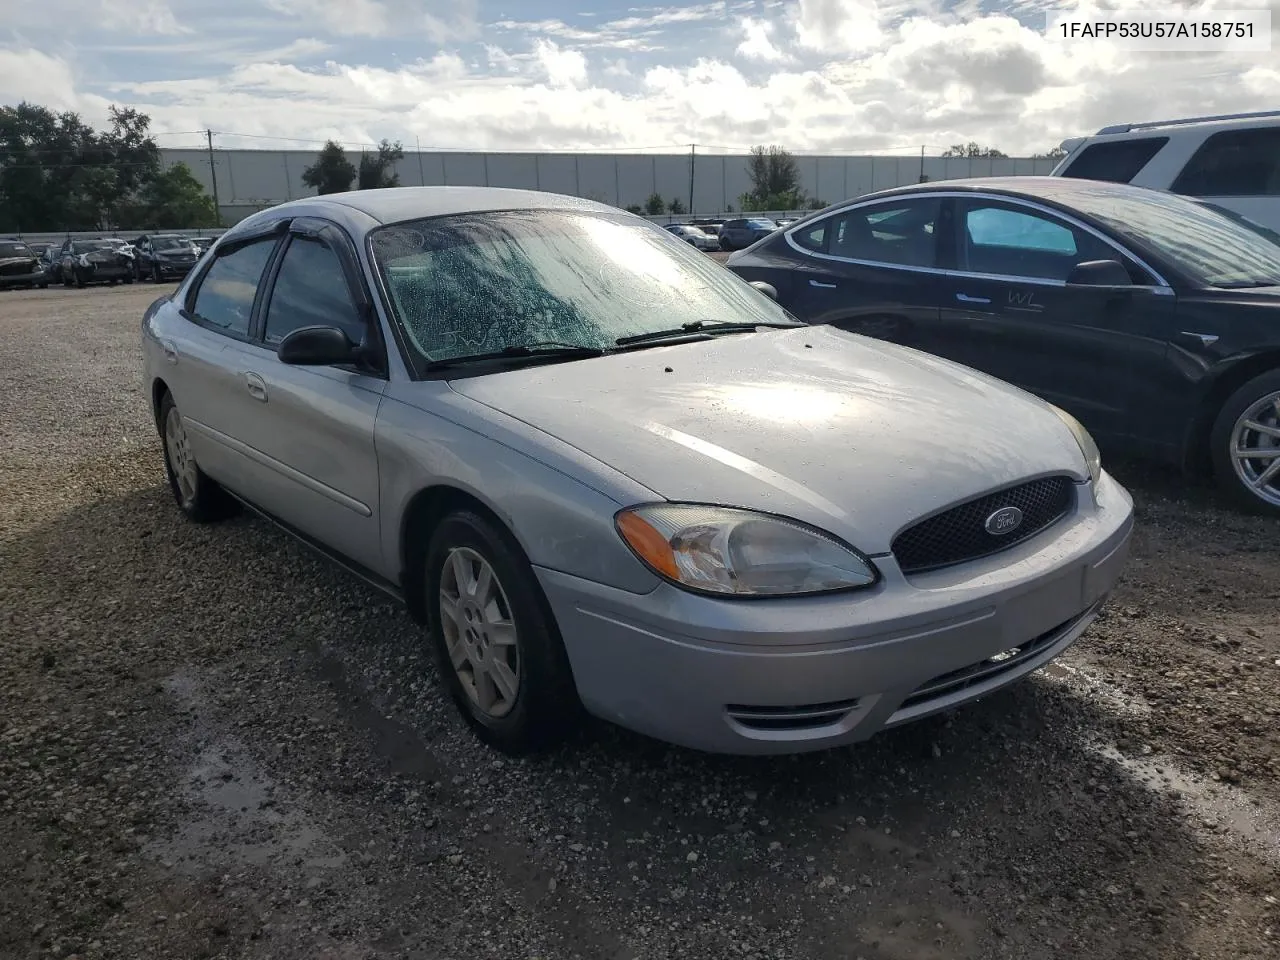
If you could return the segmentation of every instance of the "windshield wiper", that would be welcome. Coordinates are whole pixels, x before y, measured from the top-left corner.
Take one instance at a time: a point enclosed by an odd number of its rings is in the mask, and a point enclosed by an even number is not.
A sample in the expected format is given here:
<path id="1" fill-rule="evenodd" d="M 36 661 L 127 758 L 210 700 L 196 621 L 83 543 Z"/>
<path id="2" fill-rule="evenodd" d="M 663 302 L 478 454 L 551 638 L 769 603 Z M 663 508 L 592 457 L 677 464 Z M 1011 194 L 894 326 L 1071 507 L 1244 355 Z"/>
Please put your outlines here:
<path id="1" fill-rule="evenodd" d="M 708 322 L 696 320 L 677 327 L 624 336 L 616 339 L 614 344 L 621 346 L 683 336 L 689 334 L 710 334 L 718 332 L 732 333 L 737 332 L 750 332 L 760 327 L 787 328 L 805 325 L 799 322 L 769 321 L 744 322 L 718 321 Z"/>
<path id="2" fill-rule="evenodd" d="M 599 347 L 551 342 L 509 346 L 500 350 L 445 358 L 429 361 L 426 366 L 430 370 L 494 360 L 539 358 L 556 359 L 571 359 L 604 356 L 608 351 Z"/>

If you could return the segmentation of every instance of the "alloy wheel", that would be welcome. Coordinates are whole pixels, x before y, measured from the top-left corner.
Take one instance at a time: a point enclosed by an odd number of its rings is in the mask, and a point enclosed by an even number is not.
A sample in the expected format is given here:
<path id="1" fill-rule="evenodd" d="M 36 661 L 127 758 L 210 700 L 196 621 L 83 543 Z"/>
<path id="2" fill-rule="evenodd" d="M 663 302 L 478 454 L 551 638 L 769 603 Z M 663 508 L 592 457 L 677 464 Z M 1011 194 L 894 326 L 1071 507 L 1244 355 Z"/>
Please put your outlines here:
<path id="1" fill-rule="evenodd" d="M 1245 410 L 1235 423 L 1230 438 L 1232 463 L 1237 476 L 1249 492 L 1270 505 L 1280 507 L 1280 390 L 1260 399 Z"/>
<path id="2" fill-rule="evenodd" d="M 492 566 L 478 553 L 470 548 L 454 547 L 446 557 L 440 579 L 439 599 L 440 622 L 450 664 L 472 704 L 483 714 L 495 720 L 505 716 L 514 708 L 520 685 L 520 668 L 518 635 L 507 596 Z"/>
<path id="3" fill-rule="evenodd" d="M 171 407 L 166 417 L 165 430 L 165 443 L 170 465 L 184 506 L 193 503 L 196 497 L 197 477 L 197 465 L 191 452 L 181 415 L 176 407 Z"/>

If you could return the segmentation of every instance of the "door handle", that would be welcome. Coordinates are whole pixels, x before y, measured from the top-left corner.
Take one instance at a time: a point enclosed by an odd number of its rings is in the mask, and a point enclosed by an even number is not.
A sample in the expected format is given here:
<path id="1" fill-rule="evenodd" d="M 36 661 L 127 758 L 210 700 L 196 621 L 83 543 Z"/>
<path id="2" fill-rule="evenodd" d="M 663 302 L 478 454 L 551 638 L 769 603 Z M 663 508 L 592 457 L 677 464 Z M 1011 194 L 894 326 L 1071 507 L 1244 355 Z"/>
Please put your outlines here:
<path id="1" fill-rule="evenodd" d="M 245 384 L 249 393 L 254 399 L 265 403 L 268 399 L 265 381 L 259 375 L 252 373 L 245 373 Z"/>
<path id="2" fill-rule="evenodd" d="M 961 293 L 957 293 L 955 296 L 958 301 L 966 303 L 987 304 L 991 303 L 991 298 L 975 297 Z"/>
<path id="3" fill-rule="evenodd" d="M 161 342 L 162 349 L 166 360 L 169 364 L 174 364 L 178 363 L 179 357 L 177 349 L 173 342 L 165 340 Z"/>
<path id="4" fill-rule="evenodd" d="M 811 279 L 808 282 L 811 287 L 826 289 L 835 289 L 837 285 L 833 283 L 827 283 Z"/>

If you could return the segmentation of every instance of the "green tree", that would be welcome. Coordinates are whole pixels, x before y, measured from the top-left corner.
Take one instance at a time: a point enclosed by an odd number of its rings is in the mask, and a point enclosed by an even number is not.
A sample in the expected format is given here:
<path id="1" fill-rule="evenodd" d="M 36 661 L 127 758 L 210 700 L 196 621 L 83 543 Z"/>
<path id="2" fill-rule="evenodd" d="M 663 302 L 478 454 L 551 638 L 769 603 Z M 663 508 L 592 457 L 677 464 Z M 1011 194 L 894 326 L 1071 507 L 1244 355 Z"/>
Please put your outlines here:
<path id="1" fill-rule="evenodd" d="M 664 213 L 666 206 L 666 202 L 662 196 L 655 192 L 648 197 L 645 203 L 644 208 L 646 214 L 654 216 Z"/>
<path id="2" fill-rule="evenodd" d="M 142 189 L 136 203 L 120 217 L 121 226 L 142 229 L 186 229 L 210 227 L 217 224 L 217 215 L 212 199 L 185 163 L 176 163 L 155 178 Z"/>
<path id="3" fill-rule="evenodd" d="M 1056 146 L 1045 152 L 1033 154 L 1033 159 L 1048 159 L 1059 160 L 1066 156 L 1067 151 L 1060 146 Z"/>
<path id="4" fill-rule="evenodd" d="M 394 144 L 383 138 L 378 147 L 376 153 L 371 154 L 367 152 L 362 153 L 357 179 L 358 189 L 374 189 L 400 186 L 399 175 L 394 170 L 394 165 L 404 157 L 403 145 L 398 141 Z"/>
<path id="5" fill-rule="evenodd" d="M 667 212 L 673 215 L 683 215 L 686 213 L 686 209 L 680 199 L 677 197 L 672 199 L 671 199 L 667 206 Z"/>
<path id="6" fill-rule="evenodd" d="M 753 188 L 739 197 L 739 205 L 742 212 L 755 212 L 775 210 L 793 210 L 814 209 L 813 204 L 824 205 L 819 201 L 807 197 L 801 188 L 798 162 L 787 150 L 779 146 L 761 146 L 753 147 L 747 161 L 747 172 Z"/>
<path id="7" fill-rule="evenodd" d="M 74 202 L 75 184 L 85 184 L 84 175 L 76 176 L 86 167 L 99 165 L 102 159 L 93 153 L 97 138 L 94 131 L 73 112 L 55 113 L 41 106 L 21 101 L 17 106 L 0 106 L 0 230 L 7 231 L 76 228 L 82 225 L 74 219 L 84 213 L 83 204 Z M 84 226 L 97 226 L 95 221 Z"/>
<path id="8" fill-rule="evenodd" d="M 319 152 L 315 163 L 305 169 L 300 178 L 305 185 L 315 188 L 320 195 L 349 191 L 357 175 L 357 169 L 347 158 L 344 150 L 340 144 L 330 139 Z"/>
<path id="9" fill-rule="evenodd" d="M 640 215 L 644 213 L 644 208 L 638 204 L 632 204 L 625 207 L 626 211 L 633 214 Z"/>
<path id="10" fill-rule="evenodd" d="M 995 148 L 983 146 L 971 140 L 968 144 L 956 144 L 951 146 L 940 155 L 945 158 L 982 158 L 986 157 L 999 158 L 1007 157 L 1005 153 Z"/>

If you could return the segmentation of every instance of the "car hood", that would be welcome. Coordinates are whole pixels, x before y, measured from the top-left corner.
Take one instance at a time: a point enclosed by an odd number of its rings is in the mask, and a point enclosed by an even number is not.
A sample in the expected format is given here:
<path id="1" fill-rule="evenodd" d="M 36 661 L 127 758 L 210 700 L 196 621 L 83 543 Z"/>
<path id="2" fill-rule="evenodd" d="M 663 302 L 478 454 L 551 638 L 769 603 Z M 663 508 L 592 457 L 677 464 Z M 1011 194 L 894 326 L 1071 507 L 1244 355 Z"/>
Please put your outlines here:
<path id="1" fill-rule="evenodd" d="M 572 445 L 669 500 L 736 505 L 788 516 L 825 528 L 870 553 L 886 553 L 894 535 L 911 522 L 942 507 L 1035 476 L 1058 472 L 1086 480 L 1084 459 L 1073 436 L 1048 405 L 990 377 L 916 351 L 821 326 L 773 330 L 453 380 L 451 389 Z"/>

